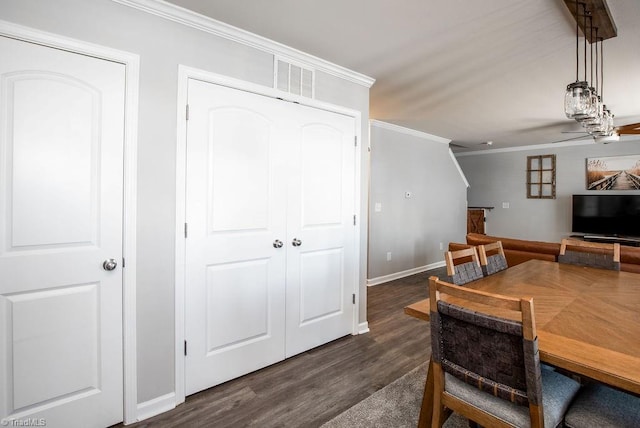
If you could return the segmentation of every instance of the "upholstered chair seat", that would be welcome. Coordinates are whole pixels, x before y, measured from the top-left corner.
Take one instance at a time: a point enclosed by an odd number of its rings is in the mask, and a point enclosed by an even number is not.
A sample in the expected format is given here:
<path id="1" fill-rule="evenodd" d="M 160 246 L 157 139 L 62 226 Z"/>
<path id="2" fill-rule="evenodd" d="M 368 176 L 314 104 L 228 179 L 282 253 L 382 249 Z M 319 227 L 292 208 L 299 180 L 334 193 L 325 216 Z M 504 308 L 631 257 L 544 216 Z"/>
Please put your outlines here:
<path id="1" fill-rule="evenodd" d="M 565 426 L 569 428 L 588 428 L 592 427 L 603 428 L 640 428 L 640 398 L 618 390 L 597 383 L 593 383 L 584 387 L 577 396 L 567 412 L 565 419 Z"/>

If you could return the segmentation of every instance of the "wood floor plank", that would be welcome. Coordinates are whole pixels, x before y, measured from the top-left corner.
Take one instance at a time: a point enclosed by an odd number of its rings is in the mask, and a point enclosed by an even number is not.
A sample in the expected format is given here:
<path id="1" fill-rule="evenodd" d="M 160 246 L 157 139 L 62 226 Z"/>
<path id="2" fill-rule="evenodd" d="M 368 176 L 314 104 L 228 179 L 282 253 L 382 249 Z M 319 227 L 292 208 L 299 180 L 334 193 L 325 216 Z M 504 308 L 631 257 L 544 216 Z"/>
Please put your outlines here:
<path id="1" fill-rule="evenodd" d="M 128 427 L 175 427 L 179 426 L 228 428 L 247 427 L 317 427 L 334 417 L 428 360 L 430 345 L 429 324 L 404 314 L 403 307 L 428 296 L 428 276 L 433 275 L 444 275 L 444 269 L 437 269 L 372 287 L 367 288 L 369 333 L 339 339 L 266 368 L 187 397 L 186 402 L 175 409 Z"/>

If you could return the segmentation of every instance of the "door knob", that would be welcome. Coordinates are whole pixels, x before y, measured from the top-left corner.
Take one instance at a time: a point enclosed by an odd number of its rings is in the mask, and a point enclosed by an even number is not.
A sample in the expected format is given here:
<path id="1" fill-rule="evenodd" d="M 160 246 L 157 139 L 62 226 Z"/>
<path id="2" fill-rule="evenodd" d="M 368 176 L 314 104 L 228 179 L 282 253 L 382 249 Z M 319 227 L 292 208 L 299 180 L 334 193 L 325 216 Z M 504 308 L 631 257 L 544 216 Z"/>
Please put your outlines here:
<path id="1" fill-rule="evenodd" d="M 281 240 L 276 239 L 273 243 L 273 247 L 275 248 L 279 248 L 283 247 L 284 244 L 283 243 Z"/>
<path id="2" fill-rule="evenodd" d="M 115 259 L 108 259 L 103 262 L 103 269 L 107 271 L 111 271 L 115 269 L 117 265 L 117 263 Z"/>
<path id="3" fill-rule="evenodd" d="M 292 245 L 295 247 L 301 246 L 302 242 L 302 241 L 296 238 L 294 238 L 292 242 Z"/>

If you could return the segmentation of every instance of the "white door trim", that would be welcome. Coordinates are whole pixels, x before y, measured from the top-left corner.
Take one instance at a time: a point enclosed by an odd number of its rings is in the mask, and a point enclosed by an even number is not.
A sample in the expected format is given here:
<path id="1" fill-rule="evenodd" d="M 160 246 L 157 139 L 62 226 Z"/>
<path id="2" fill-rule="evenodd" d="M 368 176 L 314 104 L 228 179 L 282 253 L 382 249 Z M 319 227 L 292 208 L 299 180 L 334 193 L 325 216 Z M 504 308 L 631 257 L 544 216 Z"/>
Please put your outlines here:
<path id="1" fill-rule="evenodd" d="M 123 270 L 123 333 L 124 397 L 123 407 L 125 424 L 137 422 L 137 380 L 136 321 L 136 200 L 137 178 L 137 139 L 138 117 L 139 63 L 138 55 L 78 40 L 0 20 L 0 35 L 59 49 L 123 64 L 125 68 L 126 90 L 125 97 L 124 164 L 123 256 L 126 261 L 126 266 Z"/>
<path id="2" fill-rule="evenodd" d="M 360 223 L 363 218 L 359 211 L 361 195 L 361 155 L 362 145 L 361 112 L 327 103 L 287 93 L 268 87 L 179 64 L 178 75 L 176 166 L 176 221 L 175 286 L 175 341 L 175 363 L 176 405 L 185 402 L 185 357 L 184 353 L 185 333 L 185 246 L 186 168 L 186 138 L 187 129 L 186 110 L 189 79 L 199 80 L 284 100 L 353 117 L 355 121 L 357 143 L 355 173 L 355 207 L 357 218 L 355 229 L 354 259 L 356 263 L 354 275 L 354 288 L 353 292 L 356 296 L 352 329 L 354 335 L 359 333 L 358 316 L 359 312 L 360 234 Z"/>

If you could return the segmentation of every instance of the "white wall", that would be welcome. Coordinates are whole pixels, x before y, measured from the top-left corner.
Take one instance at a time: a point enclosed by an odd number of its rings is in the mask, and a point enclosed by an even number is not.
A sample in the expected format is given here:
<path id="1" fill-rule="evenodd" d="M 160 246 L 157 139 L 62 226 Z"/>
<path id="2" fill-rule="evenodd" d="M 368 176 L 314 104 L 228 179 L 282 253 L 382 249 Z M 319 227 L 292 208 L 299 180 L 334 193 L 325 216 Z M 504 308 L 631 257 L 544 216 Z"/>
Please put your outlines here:
<path id="1" fill-rule="evenodd" d="M 369 213 L 369 258 L 368 283 L 375 283 L 407 273 L 423 270 L 444 260 L 444 251 L 450 241 L 464 242 L 466 231 L 466 184 L 450 154 L 447 140 L 381 122 L 371 121 L 371 167 Z M 376 213 L 376 204 L 381 204 L 382 210 Z M 404 197 L 406 190 L 413 195 L 409 198 Z M 392 252 L 391 261 L 387 260 L 387 252 Z M 440 242 L 445 249 L 440 250 Z"/>
<path id="2" fill-rule="evenodd" d="M 634 141 L 621 141 L 608 144 L 552 145 L 524 150 L 509 151 L 491 150 L 473 154 L 458 154 L 457 158 L 470 184 L 468 199 L 470 206 L 495 206 L 493 210 L 487 212 L 487 233 L 491 235 L 545 241 L 557 242 L 571 233 L 571 198 L 572 194 L 601 193 L 615 194 L 613 191 L 586 191 L 586 158 L 640 154 L 639 139 Z M 556 154 L 556 199 L 526 199 L 526 174 L 527 156 Z M 625 191 L 616 193 L 638 194 L 638 191 Z M 509 203 L 509 209 L 502 208 L 503 201 Z"/>
<path id="3" fill-rule="evenodd" d="M 267 86 L 273 84 L 273 54 L 250 47 L 107 0 L 1 0 L 0 5 L 0 19 L 140 55 L 140 82 L 138 152 L 137 302 L 138 402 L 146 402 L 174 391 L 174 271 L 176 128 L 177 106 L 178 64 L 185 65 Z M 319 71 L 316 76 L 316 99 L 360 111 L 362 115 L 362 138 L 368 142 L 368 124 L 369 92 L 368 87 Z M 362 215 L 361 230 L 361 303 L 360 322 L 366 321 L 366 215 Z M 368 153 L 362 150 L 362 186 L 366 193 Z M 361 212 L 366 213 L 366 196 L 361 203 Z"/>

